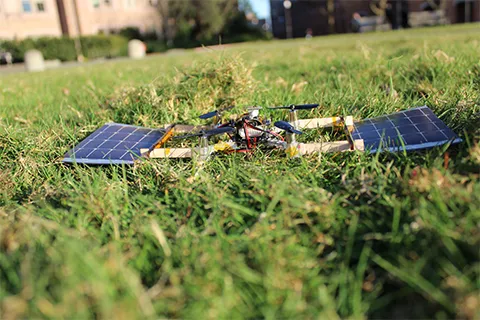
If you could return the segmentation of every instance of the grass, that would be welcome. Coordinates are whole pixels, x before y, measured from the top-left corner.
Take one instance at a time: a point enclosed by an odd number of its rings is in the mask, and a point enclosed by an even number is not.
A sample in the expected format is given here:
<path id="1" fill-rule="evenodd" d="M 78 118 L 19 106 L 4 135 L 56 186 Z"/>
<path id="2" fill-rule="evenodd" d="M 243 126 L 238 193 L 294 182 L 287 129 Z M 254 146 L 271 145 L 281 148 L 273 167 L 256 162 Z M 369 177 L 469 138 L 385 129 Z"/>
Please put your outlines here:
<path id="1" fill-rule="evenodd" d="M 242 44 L 225 50 L 152 57 L 141 61 L 123 61 L 36 73 L 0 77 L 0 318 L 273 318 L 478 318 L 480 307 L 479 256 L 480 232 L 480 129 L 480 34 L 478 24 L 375 34 L 334 36 L 304 40 Z M 58 161 L 66 151 L 104 123 L 113 121 L 153 127 L 171 121 L 201 123 L 195 118 L 204 111 L 232 103 L 240 110 L 245 106 L 319 102 L 322 108 L 302 116 L 353 115 L 357 120 L 426 104 L 466 141 L 449 149 L 448 169 L 444 163 L 445 147 L 410 154 L 329 154 L 289 160 L 283 156 L 258 153 L 249 158 L 240 156 L 218 157 L 207 163 L 199 175 L 196 162 L 150 160 L 131 167 L 108 167 L 65 166 Z M 285 119 L 286 113 L 270 113 L 274 119 Z"/>

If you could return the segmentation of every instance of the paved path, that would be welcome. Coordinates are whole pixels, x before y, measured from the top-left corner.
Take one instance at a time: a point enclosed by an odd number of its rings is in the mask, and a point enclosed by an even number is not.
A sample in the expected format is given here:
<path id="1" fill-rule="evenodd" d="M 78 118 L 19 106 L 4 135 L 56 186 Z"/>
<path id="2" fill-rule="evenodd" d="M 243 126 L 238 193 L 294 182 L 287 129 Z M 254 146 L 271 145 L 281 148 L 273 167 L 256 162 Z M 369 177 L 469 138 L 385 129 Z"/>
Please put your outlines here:
<path id="1" fill-rule="evenodd" d="M 48 67 L 48 62 L 46 61 L 47 66 L 47 70 L 51 69 L 66 68 L 74 67 L 79 66 L 85 66 L 98 64 L 102 63 L 118 61 L 129 60 L 129 57 L 118 57 L 120 58 L 108 59 L 97 59 L 85 62 L 72 61 L 60 63 L 59 65 L 55 65 L 51 67 Z M 0 75 L 3 75 L 15 73 L 20 73 L 27 72 L 24 63 L 17 63 L 9 66 L 5 65 L 0 65 Z"/>
<path id="2" fill-rule="evenodd" d="M 47 66 L 46 70 L 53 69 L 64 68 L 68 68 L 80 66 L 86 66 L 106 63 L 113 62 L 126 61 L 131 59 L 127 57 L 116 57 L 118 58 L 104 59 L 106 58 L 92 60 L 84 62 L 71 61 L 67 62 L 60 63 L 59 65 L 51 62 L 52 66 L 48 67 L 49 62 L 46 61 Z M 24 63 L 17 63 L 9 66 L 5 65 L 0 65 L 0 76 L 5 75 L 17 73 L 22 73 L 27 72 Z M 146 58 L 159 56 L 160 55 L 170 56 L 183 54 L 187 51 L 184 49 L 172 49 L 168 51 L 163 53 L 157 53 L 147 54 Z M 202 51 L 206 48 L 198 48 Z"/>

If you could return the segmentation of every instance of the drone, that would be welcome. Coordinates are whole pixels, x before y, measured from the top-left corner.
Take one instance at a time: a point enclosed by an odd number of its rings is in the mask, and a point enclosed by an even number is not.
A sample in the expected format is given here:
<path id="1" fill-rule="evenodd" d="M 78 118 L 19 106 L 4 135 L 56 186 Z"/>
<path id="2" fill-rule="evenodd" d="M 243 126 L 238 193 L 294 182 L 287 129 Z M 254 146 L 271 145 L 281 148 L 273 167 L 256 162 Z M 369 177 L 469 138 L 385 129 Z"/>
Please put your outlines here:
<path id="1" fill-rule="evenodd" d="M 270 107 L 271 110 L 287 110 L 289 115 L 289 121 L 279 121 L 273 122 L 269 119 L 260 116 L 261 107 L 249 107 L 245 113 L 236 118 L 223 121 L 223 114 L 232 109 L 232 106 L 203 114 L 199 118 L 205 120 L 213 119 L 213 124 L 208 126 L 169 125 L 165 126 L 166 134 L 152 149 L 145 148 L 140 150 L 143 156 L 150 158 L 190 158 L 194 157 L 200 160 L 207 160 L 212 154 L 252 153 L 256 150 L 284 150 L 289 157 L 294 157 L 319 152 L 324 152 L 364 150 L 362 139 L 352 139 L 350 132 L 353 128 L 353 116 L 305 119 L 298 119 L 298 112 L 302 110 L 311 110 L 317 108 L 320 104 L 310 104 L 296 105 L 292 104 L 287 106 Z M 302 130 L 333 127 L 346 133 L 347 140 L 331 142 L 301 143 L 297 141 L 296 136 L 303 134 Z M 193 148 L 166 148 L 165 145 L 171 140 L 180 140 L 198 138 L 198 146 Z M 227 139 L 214 144 L 210 142 L 212 137 L 226 135 Z"/>
<path id="2" fill-rule="evenodd" d="M 225 118 L 225 114 L 234 108 L 232 106 L 202 114 L 199 118 L 211 122 L 206 125 L 168 124 L 158 128 L 149 128 L 117 123 L 107 123 L 88 136 L 66 153 L 62 162 L 94 165 L 131 164 L 143 158 L 158 159 L 194 158 L 200 161 L 205 161 L 216 155 L 237 153 L 250 154 L 260 150 L 264 151 L 281 150 L 291 159 L 307 155 L 331 152 L 351 152 L 356 151 L 369 153 L 410 151 L 430 148 L 447 144 L 454 144 L 463 141 L 426 106 L 413 108 L 373 118 L 354 121 L 352 116 L 341 116 L 322 118 L 299 119 L 299 113 L 318 108 L 320 104 L 291 104 L 286 106 L 268 107 L 273 111 L 288 111 L 288 121 L 279 120 L 275 122 L 261 115 L 262 107 L 249 107 L 242 115 Z M 312 142 L 300 142 L 297 138 L 309 130 L 331 128 L 344 140 L 327 141 L 322 134 L 311 135 L 319 138 Z M 197 143 L 191 141 L 197 138 Z"/>

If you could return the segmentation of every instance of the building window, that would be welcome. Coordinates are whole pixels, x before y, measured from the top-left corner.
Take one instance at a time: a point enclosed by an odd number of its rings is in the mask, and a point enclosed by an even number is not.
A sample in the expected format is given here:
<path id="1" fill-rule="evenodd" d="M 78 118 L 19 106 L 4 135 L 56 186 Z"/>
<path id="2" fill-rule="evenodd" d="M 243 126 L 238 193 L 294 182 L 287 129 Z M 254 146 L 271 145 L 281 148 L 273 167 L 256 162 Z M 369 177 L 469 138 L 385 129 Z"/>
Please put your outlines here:
<path id="1" fill-rule="evenodd" d="M 93 8 L 99 8 L 100 6 L 100 0 L 91 0 Z"/>
<path id="2" fill-rule="evenodd" d="M 36 3 L 36 7 L 38 12 L 45 12 L 45 6 L 44 1 L 37 1 Z"/>
<path id="3" fill-rule="evenodd" d="M 33 11 L 32 10 L 31 4 L 29 0 L 22 0 L 22 4 L 23 12 L 29 13 Z"/>

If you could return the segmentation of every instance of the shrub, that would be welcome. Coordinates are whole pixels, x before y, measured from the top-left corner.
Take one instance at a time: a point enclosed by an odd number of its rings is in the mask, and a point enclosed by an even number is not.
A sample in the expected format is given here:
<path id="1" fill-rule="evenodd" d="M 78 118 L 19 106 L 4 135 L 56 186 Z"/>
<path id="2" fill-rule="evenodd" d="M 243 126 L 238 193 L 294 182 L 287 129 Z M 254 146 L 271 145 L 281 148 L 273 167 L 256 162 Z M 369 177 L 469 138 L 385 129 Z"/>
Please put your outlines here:
<path id="1" fill-rule="evenodd" d="M 117 35 L 119 35 L 126 38 L 130 40 L 133 39 L 137 39 L 145 42 L 147 41 L 151 41 L 158 40 L 158 38 L 157 34 L 153 28 L 148 31 L 141 32 L 139 28 L 134 26 L 130 26 L 119 30 Z"/>
<path id="2" fill-rule="evenodd" d="M 74 39 L 65 37 L 60 38 L 39 38 L 33 41 L 34 48 L 42 52 L 43 55 L 46 60 L 51 60 L 58 59 L 62 61 L 71 61 L 76 59 L 76 53 Z"/>
<path id="3" fill-rule="evenodd" d="M 35 48 L 34 47 L 33 40 L 31 39 L 26 39 L 23 41 L 3 41 L 0 43 L 0 47 L 2 51 L 6 51 L 11 53 L 13 58 L 13 62 L 22 62 L 23 60 L 24 55 L 27 50 Z"/>
<path id="4" fill-rule="evenodd" d="M 46 60 L 58 59 L 62 61 L 74 61 L 77 57 L 75 46 L 75 39 L 66 37 L 55 38 L 51 37 L 43 37 L 35 39 L 29 38 L 21 40 L 10 40 L 0 41 L 0 50 L 11 52 L 14 62 L 23 62 L 24 58 L 25 52 L 31 49 L 36 49 L 41 52 Z M 114 35 L 110 36 L 99 35 L 95 36 L 89 36 L 81 37 L 80 40 L 82 47 L 82 53 L 86 58 L 93 59 L 101 57 L 106 57 L 108 58 L 127 55 L 127 39 L 123 37 Z"/>
<path id="5" fill-rule="evenodd" d="M 167 50 L 168 48 L 165 42 L 157 40 L 151 40 L 145 42 L 147 47 L 147 53 L 162 52 L 168 51 Z"/>
<path id="6" fill-rule="evenodd" d="M 111 49 L 109 57 L 127 56 L 128 54 L 128 39 L 125 38 L 121 36 L 109 36 L 110 41 L 111 45 Z"/>
<path id="7" fill-rule="evenodd" d="M 82 52 L 85 57 L 91 59 L 105 57 L 109 58 L 119 56 L 126 55 L 127 51 L 128 44 L 128 40 L 126 38 L 119 36 L 114 36 L 97 35 L 95 36 L 81 37 L 80 39 L 82 47 Z"/>
<path id="8" fill-rule="evenodd" d="M 119 35 L 126 38 L 130 40 L 133 39 L 141 39 L 142 37 L 142 35 L 138 27 L 126 27 L 118 31 L 118 33 Z"/>

